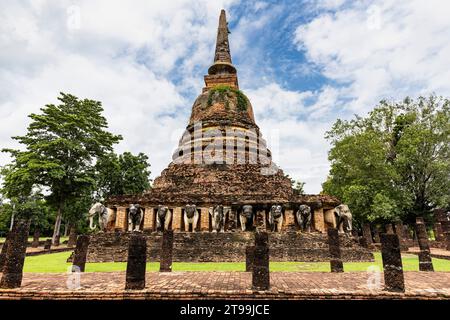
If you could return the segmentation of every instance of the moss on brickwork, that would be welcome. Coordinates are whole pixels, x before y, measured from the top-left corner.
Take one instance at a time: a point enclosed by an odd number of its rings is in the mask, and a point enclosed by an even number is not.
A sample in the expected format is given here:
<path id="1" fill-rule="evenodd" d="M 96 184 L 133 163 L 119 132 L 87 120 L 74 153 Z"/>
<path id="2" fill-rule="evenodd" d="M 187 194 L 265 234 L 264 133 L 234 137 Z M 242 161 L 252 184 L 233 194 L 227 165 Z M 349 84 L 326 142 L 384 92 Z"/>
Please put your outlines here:
<path id="1" fill-rule="evenodd" d="M 229 103 L 226 97 L 229 97 L 229 93 L 235 93 L 237 100 L 237 111 L 247 111 L 248 105 L 248 101 L 246 96 L 240 90 L 224 85 L 219 85 L 209 90 L 209 93 L 207 103 L 207 107 L 212 106 L 215 99 L 225 103 L 228 110 L 229 106 Z"/>

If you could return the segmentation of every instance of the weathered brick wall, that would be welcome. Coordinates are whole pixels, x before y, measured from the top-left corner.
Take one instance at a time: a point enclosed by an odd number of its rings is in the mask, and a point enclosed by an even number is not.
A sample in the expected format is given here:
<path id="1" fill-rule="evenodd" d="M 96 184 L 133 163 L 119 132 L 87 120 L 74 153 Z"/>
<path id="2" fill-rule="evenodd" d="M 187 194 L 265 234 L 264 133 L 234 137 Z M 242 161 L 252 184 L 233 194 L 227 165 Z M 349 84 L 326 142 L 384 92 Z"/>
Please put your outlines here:
<path id="1" fill-rule="evenodd" d="M 173 261 L 180 262 L 245 262 L 245 246 L 254 244 L 254 236 L 252 232 L 237 232 L 215 233 L 203 232 L 192 233 L 176 232 L 174 238 Z M 318 233 L 311 234 L 291 232 L 283 233 L 270 233 L 269 238 L 271 261 L 329 261 L 329 253 L 326 235 Z M 127 253 L 129 233 L 111 232 L 92 235 L 88 253 L 87 262 L 118 262 L 127 260 Z M 358 244 L 355 240 L 342 235 L 340 239 L 343 261 L 373 261 L 373 254 Z M 161 244 L 161 233 L 147 233 L 147 261 L 159 261 L 159 255 Z"/>

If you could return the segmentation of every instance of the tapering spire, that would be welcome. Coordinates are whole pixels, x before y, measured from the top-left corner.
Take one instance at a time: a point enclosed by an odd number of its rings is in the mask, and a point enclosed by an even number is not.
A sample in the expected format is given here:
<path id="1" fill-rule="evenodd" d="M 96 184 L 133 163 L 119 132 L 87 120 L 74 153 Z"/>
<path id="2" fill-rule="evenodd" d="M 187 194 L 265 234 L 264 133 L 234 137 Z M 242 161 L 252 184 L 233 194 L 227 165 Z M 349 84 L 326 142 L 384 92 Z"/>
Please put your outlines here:
<path id="1" fill-rule="evenodd" d="M 236 69 L 232 64 L 228 38 L 229 31 L 226 16 L 225 10 L 222 9 L 220 15 L 217 36 L 214 63 L 208 70 L 208 74 L 212 75 L 215 74 L 232 73 L 236 73 Z"/>
<path id="2" fill-rule="evenodd" d="M 229 46 L 228 35 L 230 33 L 228 28 L 228 24 L 226 20 L 226 15 L 225 10 L 222 10 L 220 15 L 217 36 L 215 53 L 214 62 L 225 62 L 232 63 L 231 58 Z"/>

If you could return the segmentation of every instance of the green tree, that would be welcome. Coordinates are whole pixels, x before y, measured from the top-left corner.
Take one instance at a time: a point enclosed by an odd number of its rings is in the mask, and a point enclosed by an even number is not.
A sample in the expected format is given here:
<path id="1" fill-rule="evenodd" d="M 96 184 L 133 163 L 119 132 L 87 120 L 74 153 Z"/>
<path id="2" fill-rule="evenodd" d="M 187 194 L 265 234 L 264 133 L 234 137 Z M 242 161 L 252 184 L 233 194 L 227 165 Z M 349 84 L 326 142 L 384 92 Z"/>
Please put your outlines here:
<path id="1" fill-rule="evenodd" d="M 100 158 L 96 165 L 97 177 L 97 188 L 100 198 L 106 198 L 112 195 L 135 194 L 141 193 L 150 188 L 151 184 L 148 158 L 145 154 L 141 153 L 134 155 L 129 152 L 125 152 L 119 156 L 114 153 L 107 154 Z"/>
<path id="2" fill-rule="evenodd" d="M 450 177 L 449 144 L 450 125 L 449 100 L 431 96 L 427 98 L 420 97 L 417 101 L 406 98 L 403 102 L 397 103 L 382 102 L 364 118 L 357 116 L 349 121 L 338 120 L 325 137 L 333 144 L 329 154 L 331 167 L 328 179 L 323 185 L 324 192 L 338 197 L 350 206 L 357 220 L 386 222 L 400 219 L 412 222 L 416 216 L 427 216 L 431 209 L 438 206 L 448 206 L 449 202 Z"/>
<path id="3" fill-rule="evenodd" d="M 64 221 L 66 225 L 68 230 L 73 227 L 77 231 L 87 231 L 86 226 L 88 225 L 85 223 L 87 220 L 88 212 L 93 202 L 93 198 L 91 190 L 86 190 L 86 192 L 78 197 L 69 199 L 65 204 L 64 213 Z"/>
<path id="4" fill-rule="evenodd" d="M 61 93 L 58 98 L 60 105 L 49 104 L 42 108 L 40 114 L 30 114 L 31 121 L 26 136 L 12 137 L 25 147 L 25 151 L 17 150 L 6 150 L 13 156 L 15 169 L 6 177 L 6 183 L 12 186 L 16 182 L 32 181 L 30 183 L 48 187 L 51 195 L 47 198 L 57 209 L 57 213 L 53 237 L 54 244 L 59 236 L 62 216 L 66 201 L 72 198 L 77 198 L 87 189 L 91 188 L 95 183 L 94 163 L 97 158 L 108 152 L 112 151 L 112 146 L 120 140 L 122 136 L 110 134 L 106 129 L 108 127 L 106 119 L 102 115 L 103 109 L 100 102 L 87 99 L 81 100 L 70 94 Z"/>
<path id="5" fill-rule="evenodd" d="M 304 188 L 305 182 L 297 181 L 296 181 L 294 187 L 295 192 L 299 194 L 305 194 Z"/>

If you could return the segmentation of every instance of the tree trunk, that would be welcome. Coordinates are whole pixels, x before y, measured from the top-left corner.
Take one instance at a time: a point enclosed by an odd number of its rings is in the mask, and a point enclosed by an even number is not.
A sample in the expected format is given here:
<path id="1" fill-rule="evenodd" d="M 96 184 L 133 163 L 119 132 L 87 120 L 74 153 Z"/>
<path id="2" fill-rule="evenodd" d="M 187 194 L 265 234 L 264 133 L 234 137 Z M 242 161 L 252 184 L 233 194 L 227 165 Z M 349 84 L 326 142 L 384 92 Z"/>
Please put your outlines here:
<path id="1" fill-rule="evenodd" d="M 12 231 L 13 229 L 14 222 L 15 218 L 15 214 L 13 213 L 11 216 L 10 226 L 9 231 Z"/>
<path id="2" fill-rule="evenodd" d="M 65 223 L 64 233 L 63 236 L 66 237 L 68 236 L 69 228 L 70 224 L 69 223 Z"/>
<path id="3" fill-rule="evenodd" d="M 71 226 L 69 236 L 68 243 L 68 247 L 74 247 L 76 245 L 77 237 L 76 227 L 75 226 Z"/>
<path id="4" fill-rule="evenodd" d="M 60 232 L 62 217 L 62 203 L 60 203 L 58 209 L 58 211 L 55 223 L 54 230 L 52 238 L 52 245 L 55 246 L 59 246 L 60 236 Z"/>
<path id="5" fill-rule="evenodd" d="M 39 245 L 40 230 L 37 227 L 34 232 L 33 237 L 32 248 L 37 248 Z"/>

